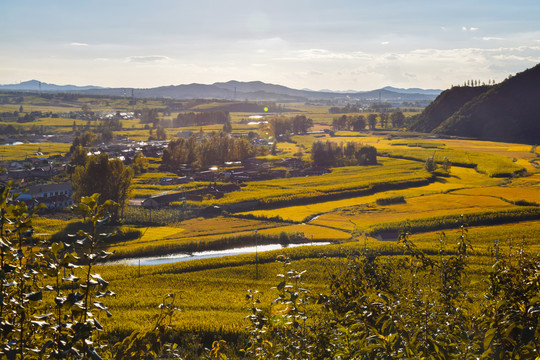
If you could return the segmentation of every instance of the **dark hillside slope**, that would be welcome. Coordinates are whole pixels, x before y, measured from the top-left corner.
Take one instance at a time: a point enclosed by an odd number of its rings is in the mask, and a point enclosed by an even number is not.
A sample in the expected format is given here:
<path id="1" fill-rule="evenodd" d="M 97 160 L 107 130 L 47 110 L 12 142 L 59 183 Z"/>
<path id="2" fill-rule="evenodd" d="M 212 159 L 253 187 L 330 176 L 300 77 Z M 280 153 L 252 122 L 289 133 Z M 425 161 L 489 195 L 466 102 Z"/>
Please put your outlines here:
<path id="1" fill-rule="evenodd" d="M 461 107 L 462 108 L 447 119 L 433 131 L 433 133 L 472 137 L 487 140 L 536 144 L 540 142 L 540 64 L 508 79 L 476 97 Z"/>
<path id="2" fill-rule="evenodd" d="M 454 87 L 441 93 L 417 118 L 409 130 L 421 132 L 431 132 L 461 108 L 465 104 L 477 96 L 485 92 L 491 88 L 491 86 L 469 87 Z"/>

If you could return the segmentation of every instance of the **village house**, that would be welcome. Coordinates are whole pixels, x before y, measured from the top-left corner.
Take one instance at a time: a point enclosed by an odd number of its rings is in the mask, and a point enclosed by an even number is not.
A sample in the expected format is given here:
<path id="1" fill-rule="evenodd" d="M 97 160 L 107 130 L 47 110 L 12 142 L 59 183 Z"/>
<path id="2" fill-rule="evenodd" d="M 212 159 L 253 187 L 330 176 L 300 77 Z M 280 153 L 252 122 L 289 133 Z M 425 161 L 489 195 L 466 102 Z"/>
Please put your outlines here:
<path id="1" fill-rule="evenodd" d="M 19 199 L 25 202 L 30 208 L 38 204 L 45 204 L 49 210 L 60 209 L 73 205 L 73 200 L 72 198 L 73 190 L 70 182 L 63 182 L 65 183 L 49 184 L 43 184 L 33 185 L 27 188 L 27 191 L 22 193 L 19 197 Z"/>

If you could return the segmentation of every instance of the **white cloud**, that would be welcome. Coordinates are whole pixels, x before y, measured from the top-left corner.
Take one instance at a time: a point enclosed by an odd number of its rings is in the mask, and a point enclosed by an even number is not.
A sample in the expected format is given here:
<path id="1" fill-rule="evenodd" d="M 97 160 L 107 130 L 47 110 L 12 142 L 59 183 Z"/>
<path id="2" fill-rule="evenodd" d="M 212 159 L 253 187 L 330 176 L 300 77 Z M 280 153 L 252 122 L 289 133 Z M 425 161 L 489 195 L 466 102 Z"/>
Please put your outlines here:
<path id="1" fill-rule="evenodd" d="M 269 64 L 269 71 L 282 68 L 290 69 L 288 82 L 298 82 L 303 84 L 299 87 L 367 90 L 388 85 L 406 87 L 446 88 L 470 78 L 489 79 L 504 79 L 509 75 L 540 62 L 540 47 L 535 44 L 528 46 L 482 48 L 478 47 L 445 49 L 427 48 L 401 52 L 392 51 L 378 54 L 369 54 L 357 52 L 334 52 L 323 49 L 309 49 L 295 52 L 286 58 L 281 58 L 279 63 Z M 311 74 L 315 73 L 325 74 L 315 79 Z M 343 71 L 338 74 L 337 68 Z"/>
<path id="2" fill-rule="evenodd" d="M 382 43 L 381 41 L 381 45 L 387 45 L 391 42 L 387 41 L 383 41 Z"/>
<path id="3" fill-rule="evenodd" d="M 371 56 L 365 53 L 361 52 L 334 52 L 324 49 L 308 49 L 304 50 L 299 50 L 293 51 L 281 57 L 273 59 L 276 60 L 295 61 L 318 60 L 366 60 L 371 58 Z"/>
<path id="4" fill-rule="evenodd" d="M 469 30 L 472 31 L 476 31 L 480 29 L 477 27 L 470 27 Z"/>
<path id="5" fill-rule="evenodd" d="M 496 37 L 482 37 L 482 40 L 487 41 L 500 41 L 505 40 L 504 38 Z"/>
<path id="6" fill-rule="evenodd" d="M 89 45 L 85 43 L 73 42 L 69 44 L 72 46 L 87 46 Z"/>
<path id="7" fill-rule="evenodd" d="M 152 56 L 132 56 L 127 58 L 127 62 L 140 63 L 164 62 L 170 60 L 170 58 L 166 56 L 163 56 L 156 55 Z"/>

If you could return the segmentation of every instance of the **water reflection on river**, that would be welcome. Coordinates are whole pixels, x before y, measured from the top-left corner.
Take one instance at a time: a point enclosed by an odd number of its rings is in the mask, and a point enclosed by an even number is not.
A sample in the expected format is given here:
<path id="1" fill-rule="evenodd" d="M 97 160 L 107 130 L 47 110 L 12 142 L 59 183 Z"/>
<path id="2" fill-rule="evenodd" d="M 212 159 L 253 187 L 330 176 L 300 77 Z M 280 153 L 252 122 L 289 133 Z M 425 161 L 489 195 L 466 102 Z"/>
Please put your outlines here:
<path id="1" fill-rule="evenodd" d="M 268 251 L 281 249 L 283 247 L 279 244 L 272 244 L 268 245 L 260 245 L 256 248 L 255 246 L 252 247 L 236 248 L 225 250 L 206 251 L 200 252 L 195 252 L 188 254 L 184 253 L 158 257 L 147 257 L 124 259 L 116 261 L 110 262 L 108 264 L 144 265 L 158 265 L 186 261 L 219 257 L 237 255 L 251 253 Z M 316 242 L 314 243 L 290 244 L 289 247 L 307 246 L 328 245 L 332 243 L 328 242 Z"/>

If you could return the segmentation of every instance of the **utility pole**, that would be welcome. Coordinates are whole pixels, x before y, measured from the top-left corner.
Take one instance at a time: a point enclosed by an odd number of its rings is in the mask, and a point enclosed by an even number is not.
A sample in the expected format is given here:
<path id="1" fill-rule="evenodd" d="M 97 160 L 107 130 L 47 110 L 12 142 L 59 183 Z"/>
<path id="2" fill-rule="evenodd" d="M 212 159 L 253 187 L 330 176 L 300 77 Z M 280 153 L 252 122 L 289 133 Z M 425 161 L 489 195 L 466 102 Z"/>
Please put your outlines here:
<path id="1" fill-rule="evenodd" d="M 255 260 L 256 264 L 256 280 L 260 279 L 259 278 L 258 263 L 258 249 L 257 230 L 255 230 L 254 233 L 255 238 L 256 252 Z"/>

